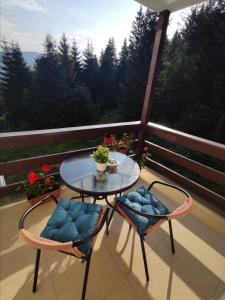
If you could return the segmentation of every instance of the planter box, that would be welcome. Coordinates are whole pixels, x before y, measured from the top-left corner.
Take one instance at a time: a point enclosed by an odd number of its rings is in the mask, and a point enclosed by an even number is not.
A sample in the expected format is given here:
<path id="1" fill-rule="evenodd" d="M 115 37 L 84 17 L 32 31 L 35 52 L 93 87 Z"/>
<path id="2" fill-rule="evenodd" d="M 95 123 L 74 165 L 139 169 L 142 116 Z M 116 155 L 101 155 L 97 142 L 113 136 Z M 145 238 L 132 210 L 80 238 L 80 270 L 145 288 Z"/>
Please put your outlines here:
<path id="1" fill-rule="evenodd" d="M 53 195 L 57 198 L 61 197 L 60 196 L 61 191 L 60 187 L 57 189 L 42 195 L 29 199 L 27 199 L 30 205 L 32 206 L 38 202 L 43 199 L 48 195 Z M 48 203 L 46 202 L 54 201 L 53 198 L 49 198 L 51 199 L 46 200 L 43 204 Z"/>

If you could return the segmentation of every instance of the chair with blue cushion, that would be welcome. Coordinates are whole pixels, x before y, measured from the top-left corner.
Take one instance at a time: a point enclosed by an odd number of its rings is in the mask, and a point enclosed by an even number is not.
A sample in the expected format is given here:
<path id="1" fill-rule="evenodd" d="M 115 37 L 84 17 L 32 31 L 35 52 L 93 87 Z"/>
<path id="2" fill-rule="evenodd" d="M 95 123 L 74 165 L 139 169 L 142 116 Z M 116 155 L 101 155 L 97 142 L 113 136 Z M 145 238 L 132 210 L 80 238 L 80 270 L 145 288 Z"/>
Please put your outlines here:
<path id="1" fill-rule="evenodd" d="M 109 208 L 105 209 L 100 205 L 82 202 L 61 198 L 58 201 L 53 195 L 46 197 L 33 206 L 24 213 L 20 220 L 19 225 L 20 234 L 25 242 L 37 249 L 33 286 L 33 292 L 36 292 L 39 266 L 41 250 L 43 249 L 48 250 L 55 250 L 82 259 L 86 264 L 83 287 L 81 300 L 85 299 L 90 263 L 92 251 L 97 234 L 99 233 L 107 219 Z M 24 222 L 28 214 L 29 214 L 37 207 L 50 198 L 51 196 L 54 200 L 56 207 L 46 226 L 39 236 L 34 235 L 24 228 Z"/>
<path id="2" fill-rule="evenodd" d="M 146 276 L 146 280 L 149 281 L 149 276 L 147 263 L 144 242 L 145 236 L 153 231 L 166 221 L 168 221 L 170 234 L 171 246 L 173 255 L 175 252 L 171 220 L 180 216 L 187 214 L 191 208 L 192 204 L 192 200 L 188 193 L 184 190 L 179 187 L 173 185 L 158 181 L 154 181 L 147 190 L 143 185 L 134 191 L 127 194 L 115 198 L 115 203 L 109 220 L 109 224 L 111 222 L 114 212 L 116 211 L 130 224 L 130 228 L 134 227 L 138 233 L 140 237 L 142 251 L 144 263 L 145 272 Z M 162 201 L 155 196 L 150 190 L 155 184 L 166 186 L 179 191 L 187 197 L 187 201 L 173 211 L 169 211 L 169 210 Z"/>

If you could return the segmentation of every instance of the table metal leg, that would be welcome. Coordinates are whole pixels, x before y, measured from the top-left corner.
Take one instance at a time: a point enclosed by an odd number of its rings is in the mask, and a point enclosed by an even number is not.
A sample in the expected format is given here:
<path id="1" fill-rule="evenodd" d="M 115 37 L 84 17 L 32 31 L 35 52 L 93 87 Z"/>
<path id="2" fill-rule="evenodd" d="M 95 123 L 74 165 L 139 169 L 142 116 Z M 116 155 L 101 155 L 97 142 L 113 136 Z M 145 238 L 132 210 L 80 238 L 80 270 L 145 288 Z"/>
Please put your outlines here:
<path id="1" fill-rule="evenodd" d="M 114 206 L 110 203 L 109 202 L 107 196 L 105 196 L 105 200 L 108 206 L 109 205 L 112 209 L 113 207 Z"/>

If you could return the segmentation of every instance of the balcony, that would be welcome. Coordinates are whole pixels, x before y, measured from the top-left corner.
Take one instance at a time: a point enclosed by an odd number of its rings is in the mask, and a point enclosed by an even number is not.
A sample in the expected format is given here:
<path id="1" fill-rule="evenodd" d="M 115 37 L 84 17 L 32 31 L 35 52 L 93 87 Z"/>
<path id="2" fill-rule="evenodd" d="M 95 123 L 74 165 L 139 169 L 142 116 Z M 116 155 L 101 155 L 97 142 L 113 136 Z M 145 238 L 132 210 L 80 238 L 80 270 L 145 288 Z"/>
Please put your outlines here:
<path id="1" fill-rule="evenodd" d="M 146 285 L 141 251 L 138 237 L 132 229 L 129 233 L 128 226 L 119 215 L 115 215 L 111 225 L 109 238 L 103 232 L 99 235 L 95 246 L 87 292 L 87 299 L 218 299 L 223 299 L 225 295 L 225 242 L 224 197 L 170 169 L 165 165 L 157 162 L 153 157 L 148 162 L 148 167 L 141 172 L 140 181 L 135 185 L 146 184 L 157 179 L 177 184 L 189 190 L 194 199 L 194 207 L 189 215 L 174 222 L 174 233 L 176 253 L 172 255 L 170 250 L 168 229 L 166 223 L 162 225 L 160 229 L 146 238 L 146 249 L 150 275 L 150 281 Z M 31 291 L 33 275 L 35 251 L 23 243 L 18 236 L 18 220 L 28 206 L 24 191 L 17 191 L 22 185 L 21 181 L 1 187 L 1 210 L 1 291 L 2 299 L 23 299 L 35 297 L 39 299 L 79 299 L 83 280 L 83 270 L 81 262 L 74 258 L 55 252 L 46 252 L 42 256 L 38 289 L 34 297 Z M 92 138 L 109 133 L 130 131 L 138 134 L 137 149 L 140 148 L 141 139 L 139 134 L 144 132 L 146 138 L 142 142 L 142 147 L 147 144 L 154 155 L 160 155 L 165 159 L 171 161 L 224 186 L 224 174 L 205 165 L 201 164 L 147 140 L 149 135 L 164 139 L 214 157 L 224 161 L 224 146 L 219 144 L 151 123 L 144 125 L 138 122 L 112 124 L 27 132 L 7 133 L 1 135 L 1 149 L 8 149 L 42 145 L 48 143 L 57 143 L 77 139 Z M 61 163 L 65 158 L 79 154 L 90 152 L 94 148 L 88 148 L 49 155 L 27 158 L 1 163 L 1 175 L 17 174 L 36 167 L 45 162 L 57 165 Z M 38 234 L 44 226 L 52 210 L 52 204 L 47 204 L 39 207 L 34 218 L 28 220 L 31 232 Z M 169 207 L 178 205 L 175 194 L 162 189 L 154 191 L 164 197 Z M 63 186 L 63 195 L 74 196 L 74 192 Z"/>
<path id="2" fill-rule="evenodd" d="M 109 238 L 103 232 L 99 235 L 94 249 L 87 292 L 87 299 L 122 299 L 215 299 L 224 299 L 225 293 L 225 219 L 198 202 L 199 197 L 192 193 L 194 200 L 194 205 L 191 213 L 185 217 L 173 222 L 176 253 L 171 255 L 168 228 L 166 223 L 162 225 L 160 229 L 146 238 L 146 249 L 149 266 L 150 278 L 149 284 L 146 284 L 139 238 L 133 230 L 129 231 L 129 226 L 119 215 L 115 215 L 110 230 Z M 35 250 L 24 244 L 18 235 L 18 220 L 28 206 L 25 195 L 21 193 L 15 197 L 14 193 L 11 199 L 18 202 L 1 207 L 0 211 L 1 219 L 1 299 L 80 299 L 84 268 L 80 260 L 57 252 L 44 252 L 41 261 L 40 273 L 37 293 L 32 295 L 32 285 L 35 255 Z M 35 217 L 28 220 L 28 226 L 32 232 L 38 234 L 44 226 L 53 207 L 51 203 L 38 207 Z M 150 168 L 141 171 L 141 177 L 137 185 L 144 184 L 157 179 L 172 182 L 169 178 L 164 177 Z M 171 193 L 165 198 L 170 206 L 177 205 L 175 195 Z M 62 186 L 64 196 L 74 196 L 74 192 Z M 156 189 L 155 193 L 163 193 L 164 191 Z M 3 196 L 2 200 L 10 201 L 10 196 L 7 199 Z"/>
<path id="3" fill-rule="evenodd" d="M 100 125 L 6 133 L 0 134 L 0 151 L 7 151 L 52 144 L 98 138 L 104 134 L 130 132 L 136 134 L 136 156 L 141 154 L 144 146 L 149 146 L 152 157 L 147 159 L 147 167 L 143 170 L 136 186 L 143 184 L 147 185 L 155 179 L 179 185 L 190 193 L 194 200 L 193 208 L 187 216 L 174 222 L 175 255 L 171 254 L 167 222 L 151 235 L 146 237 L 146 251 L 150 275 L 150 281 L 146 284 L 139 237 L 128 226 L 119 215 L 115 214 L 111 224 L 109 237 L 102 231 L 98 236 L 94 250 L 87 290 L 87 299 L 94 300 L 154 299 L 158 300 L 181 299 L 225 300 L 225 200 L 224 195 L 225 179 L 224 168 L 219 166 L 225 161 L 225 149 L 224 145 L 149 122 L 149 117 L 153 100 L 154 85 L 165 38 L 170 12 L 201 1 L 173 1 L 169 5 L 162 1 L 153 1 L 137 0 L 149 7 L 154 4 L 153 9 L 160 12 L 158 22 L 141 118 L 141 121 Z M 18 235 L 18 225 L 19 219 L 28 206 L 23 188 L 23 179 L 26 172 L 45 163 L 53 164 L 58 175 L 58 167 L 63 160 L 70 157 L 90 153 L 97 146 L 97 142 L 90 148 L 73 149 L 58 153 L 42 153 L 38 156 L 19 158 L 15 160 L 8 159 L 0 163 L 0 191 L 1 195 L 0 208 L 1 233 L 0 237 L 1 261 L 0 275 L 1 281 L 1 298 L 5 300 L 16 299 L 80 299 L 84 269 L 82 263 L 73 257 L 67 256 L 57 252 L 46 252 L 42 254 L 37 294 L 32 294 L 32 285 L 34 268 L 35 250 L 24 244 Z M 53 208 L 50 202 L 38 208 L 34 217 L 27 220 L 32 233 L 39 234 L 45 225 Z M 177 194 L 164 188 L 153 191 L 164 199 L 169 208 L 179 205 Z M 203 163 L 178 152 L 180 147 L 208 158 Z M 63 196 L 74 196 L 74 192 L 62 185 Z M 9 181 L 10 176 L 14 176 L 14 182 Z M 92 201 L 87 197 L 84 201 Z M 114 201 L 111 196 L 108 201 Z M 179 172 L 184 168 L 186 172 Z M 190 173 L 195 174 L 194 178 Z"/>

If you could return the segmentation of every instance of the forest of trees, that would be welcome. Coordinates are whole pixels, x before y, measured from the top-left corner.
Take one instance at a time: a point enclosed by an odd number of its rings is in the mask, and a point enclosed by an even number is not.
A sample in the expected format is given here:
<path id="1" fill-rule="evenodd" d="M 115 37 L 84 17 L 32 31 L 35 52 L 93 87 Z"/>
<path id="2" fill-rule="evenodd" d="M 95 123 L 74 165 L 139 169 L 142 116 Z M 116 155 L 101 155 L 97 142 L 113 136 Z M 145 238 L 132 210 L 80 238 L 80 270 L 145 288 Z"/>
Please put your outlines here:
<path id="1" fill-rule="evenodd" d="M 34 69 L 29 69 L 23 58 L 21 50 L 17 43 L 2 41 L 2 64 L 0 72 L 0 131 L 14 131 L 36 129 L 56 128 L 82 125 L 123 121 L 132 121 L 140 119 L 149 67 L 155 34 L 155 30 L 158 16 L 154 12 L 140 8 L 133 23 L 129 39 L 124 41 L 122 48 L 117 56 L 114 38 L 110 37 L 99 58 L 95 55 L 92 44 L 88 43 L 86 49 L 81 53 L 75 39 L 71 45 L 64 33 L 57 45 L 52 35 L 47 35 L 44 42 L 44 51 L 36 61 Z M 174 36 L 171 40 L 166 40 L 161 66 L 157 81 L 150 120 L 182 131 L 220 142 L 225 143 L 225 1 L 215 0 L 192 9 L 191 13 L 186 17 L 184 25 Z"/>

